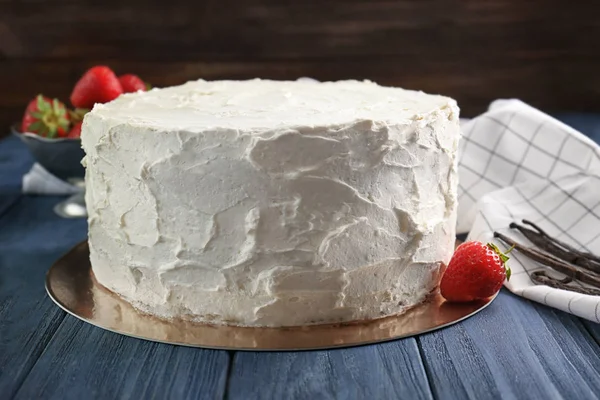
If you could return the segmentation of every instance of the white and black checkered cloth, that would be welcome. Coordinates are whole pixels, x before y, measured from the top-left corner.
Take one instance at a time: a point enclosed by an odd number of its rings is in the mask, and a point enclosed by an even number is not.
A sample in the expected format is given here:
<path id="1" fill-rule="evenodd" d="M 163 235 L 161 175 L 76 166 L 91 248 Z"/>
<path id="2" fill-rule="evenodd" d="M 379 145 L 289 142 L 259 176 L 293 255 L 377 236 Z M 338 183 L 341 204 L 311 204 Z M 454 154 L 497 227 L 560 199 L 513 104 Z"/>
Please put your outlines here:
<path id="1" fill-rule="evenodd" d="M 518 100 L 500 100 L 493 103 L 487 112 L 463 124 L 463 137 L 460 148 L 458 232 L 469 232 L 468 240 L 494 241 L 493 231 L 499 231 L 525 244 L 532 244 L 517 231 L 508 228 L 510 223 L 527 219 L 536 223 L 550 235 L 578 248 L 600 255 L 600 147 L 581 133 Z M 529 259 L 515 250 L 511 255 L 512 278 L 504 285 L 513 293 L 596 322 L 600 322 L 600 296 L 592 296 L 536 284 L 529 278 L 532 271 L 548 268 Z M 562 278 L 561 274 L 548 271 L 549 275 Z M 495 241 L 502 249 L 507 247 L 500 242 Z M 576 281 L 577 285 L 587 286 Z"/>

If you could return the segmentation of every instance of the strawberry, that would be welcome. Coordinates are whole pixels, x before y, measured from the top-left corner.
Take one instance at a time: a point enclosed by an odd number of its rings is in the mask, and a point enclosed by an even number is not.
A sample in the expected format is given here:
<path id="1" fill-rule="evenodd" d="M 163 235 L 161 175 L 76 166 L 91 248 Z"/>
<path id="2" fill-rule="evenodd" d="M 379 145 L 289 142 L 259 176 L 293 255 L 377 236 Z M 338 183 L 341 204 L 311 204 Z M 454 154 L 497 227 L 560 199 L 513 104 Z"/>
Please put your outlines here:
<path id="1" fill-rule="evenodd" d="M 36 98 L 30 101 L 26 109 L 22 120 L 21 131 L 26 132 L 34 133 L 44 137 L 53 138 L 66 136 L 69 129 L 70 121 L 69 115 L 67 109 L 63 103 L 56 99 L 51 99 L 39 94 Z"/>
<path id="2" fill-rule="evenodd" d="M 75 123 L 69 132 L 67 136 L 69 138 L 80 138 L 82 125 L 83 122 L 81 121 L 76 123 Z"/>
<path id="3" fill-rule="evenodd" d="M 113 100 L 123 93 L 123 89 L 121 84 L 112 70 L 105 66 L 95 66 L 87 71 L 76 84 L 70 96 L 71 103 L 78 108 L 92 108 L 95 103 L 105 103 Z"/>
<path id="4" fill-rule="evenodd" d="M 465 302 L 488 298 L 498 292 L 502 286 L 505 279 L 510 279 L 511 270 L 505 264 L 509 258 L 492 243 L 484 244 L 480 242 L 473 241 L 461 244 L 456 250 L 441 280 L 440 289 L 442 295 L 446 300 L 456 302 Z"/>
<path id="5" fill-rule="evenodd" d="M 132 74 L 121 75 L 118 79 L 122 86 L 124 93 L 127 93 L 141 91 L 147 91 L 147 86 L 145 82 L 136 75 Z"/>

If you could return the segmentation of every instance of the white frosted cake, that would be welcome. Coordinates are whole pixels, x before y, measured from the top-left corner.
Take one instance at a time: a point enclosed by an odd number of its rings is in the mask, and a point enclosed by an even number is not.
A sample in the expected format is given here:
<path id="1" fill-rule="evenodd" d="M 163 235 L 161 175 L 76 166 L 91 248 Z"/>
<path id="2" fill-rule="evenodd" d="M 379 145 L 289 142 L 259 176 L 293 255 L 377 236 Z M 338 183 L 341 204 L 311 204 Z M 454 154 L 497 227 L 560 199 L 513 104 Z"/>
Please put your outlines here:
<path id="1" fill-rule="evenodd" d="M 124 95 L 105 105 L 97 105 L 85 118 L 81 139 L 86 155 L 86 200 L 89 217 L 89 242 L 93 272 L 98 282 L 142 311 L 164 318 L 189 318 L 210 323 L 253 326 L 295 326 L 376 319 L 401 312 L 423 301 L 437 287 L 441 266 L 450 260 L 455 239 L 459 111 L 454 99 L 356 81 L 317 83 L 306 81 L 199 81 L 169 88 Z"/>

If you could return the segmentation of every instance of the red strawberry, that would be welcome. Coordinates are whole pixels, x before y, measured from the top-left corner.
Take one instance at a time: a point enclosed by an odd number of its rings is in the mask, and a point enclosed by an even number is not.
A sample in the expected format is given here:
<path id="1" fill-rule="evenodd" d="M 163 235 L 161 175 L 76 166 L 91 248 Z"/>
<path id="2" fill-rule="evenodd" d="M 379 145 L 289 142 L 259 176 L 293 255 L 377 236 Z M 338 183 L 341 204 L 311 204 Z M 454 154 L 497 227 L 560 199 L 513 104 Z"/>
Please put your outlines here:
<path id="1" fill-rule="evenodd" d="M 64 104 L 56 99 L 47 98 L 42 95 L 38 95 L 35 99 L 31 100 L 26 109 L 22 120 L 21 131 L 35 133 L 41 136 L 50 138 L 63 137 L 67 135 L 70 123 L 68 111 Z"/>
<path id="2" fill-rule="evenodd" d="M 142 91 L 147 91 L 147 86 L 137 75 L 131 74 L 125 74 L 118 78 L 122 86 L 124 93 L 136 92 L 141 90 Z"/>
<path id="3" fill-rule="evenodd" d="M 82 123 L 84 122 L 80 121 L 75 124 L 74 125 L 69 132 L 67 136 L 69 138 L 79 138 L 81 134 Z"/>
<path id="4" fill-rule="evenodd" d="M 71 102 L 75 107 L 82 108 L 92 108 L 95 103 L 105 103 L 113 100 L 123 93 L 123 89 L 119 81 L 113 71 L 109 68 L 105 66 L 95 66 L 87 71 L 76 84 L 70 97 Z"/>
<path id="5" fill-rule="evenodd" d="M 474 241 L 461 244 L 456 250 L 442 278 L 440 286 L 441 294 L 446 300 L 456 302 L 465 302 L 488 298 L 498 292 L 502 286 L 505 279 L 510 279 L 511 270 L 505 264 L 509 258 L 498 249 L 493 243 L 486 244 Z"/>

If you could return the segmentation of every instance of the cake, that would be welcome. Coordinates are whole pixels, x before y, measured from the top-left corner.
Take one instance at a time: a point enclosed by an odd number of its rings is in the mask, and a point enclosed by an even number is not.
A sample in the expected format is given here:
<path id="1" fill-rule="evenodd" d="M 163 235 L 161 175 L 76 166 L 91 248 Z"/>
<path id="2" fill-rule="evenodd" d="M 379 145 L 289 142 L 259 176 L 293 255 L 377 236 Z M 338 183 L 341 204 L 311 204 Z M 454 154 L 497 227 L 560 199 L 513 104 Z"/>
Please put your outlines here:
<path id="1" fill-rule="evenodd" d="M 400 313 L 423 301 L 437 287 L 442 266 L 449 262 L 454 247 L 457 198 L 457 147 L 460 135 L 458 106 L 451 98 L 356 81 L 323 82 L 255 80 L 241 81 L 193 81 L 180 86 L 122 95 L 108 104 L 97 104 L 86 116 L 82 128 L 91 267 L 98 282 L 142 311 L 163 318 L 182 318 L 209 323 L 248 326 L 298 326 L 370 320 Z"/>

